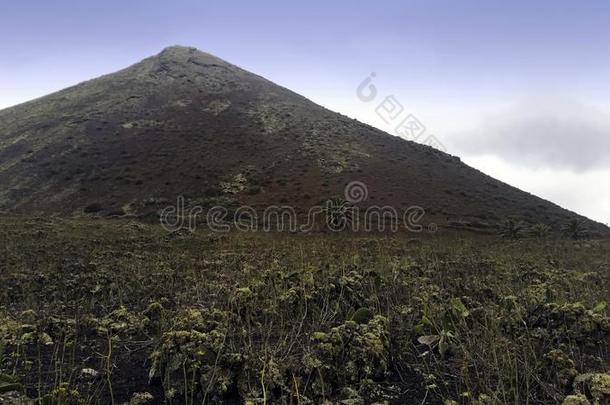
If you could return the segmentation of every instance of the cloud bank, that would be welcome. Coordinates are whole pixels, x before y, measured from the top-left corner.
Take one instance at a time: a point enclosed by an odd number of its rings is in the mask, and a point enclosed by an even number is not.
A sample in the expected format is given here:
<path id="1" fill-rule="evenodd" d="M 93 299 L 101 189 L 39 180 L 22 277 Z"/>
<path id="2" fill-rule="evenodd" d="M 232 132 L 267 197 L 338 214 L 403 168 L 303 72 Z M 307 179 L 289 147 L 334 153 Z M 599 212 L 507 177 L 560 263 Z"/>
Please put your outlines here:
<path id="1" fill-rule="evenodd" d="M 476 129 L 459 133 L 451 137 L 452 149 L 460 154 L 473 156 L 486 155 L 494 155 L 514 164 L 519 164 L 536 169 L 550 168 L 580 172 L 610 168 L 610 115 L 594 107 L 567 101 L 555 100 L 550 104 L 547 97 L 545 102 L 534 100 L 517 105 L 509 111 L 484 118 L 481 125 Z"/>

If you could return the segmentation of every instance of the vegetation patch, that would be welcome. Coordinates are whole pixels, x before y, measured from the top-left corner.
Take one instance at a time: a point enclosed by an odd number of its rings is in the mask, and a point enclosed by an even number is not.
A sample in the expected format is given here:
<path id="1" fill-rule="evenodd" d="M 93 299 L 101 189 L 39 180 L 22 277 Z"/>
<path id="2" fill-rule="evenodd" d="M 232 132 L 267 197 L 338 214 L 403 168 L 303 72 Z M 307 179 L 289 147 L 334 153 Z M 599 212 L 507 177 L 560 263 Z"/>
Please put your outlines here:
<path id="1" fill-rule="evenodd" d="M 114 404 L 275 403 L 314 404 L 420 403 L 473 404 L 518 403 L 605 404 L 609 399 L 610 331 L 607 302 L 610 286 L 610 244 L 606 241 L 561 240 L 439 236 L 417 239 L 398 234 L 392 236 L 233 234 L 219 235 L 198 231 L 186 234 L 166 233 L 161 227 L 121 219 L 107 220 L 1 217 L 0 231 L 0 402 L 28 398 L 46 403 L 76 404 L 85 403 Z"/>

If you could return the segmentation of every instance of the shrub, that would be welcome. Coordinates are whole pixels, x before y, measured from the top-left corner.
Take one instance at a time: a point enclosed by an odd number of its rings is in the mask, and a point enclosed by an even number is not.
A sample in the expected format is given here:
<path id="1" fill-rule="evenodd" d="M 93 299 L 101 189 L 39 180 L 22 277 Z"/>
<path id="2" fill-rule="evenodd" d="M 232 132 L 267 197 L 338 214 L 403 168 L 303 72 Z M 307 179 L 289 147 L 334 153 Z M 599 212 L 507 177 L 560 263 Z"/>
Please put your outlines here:
<path id="1" fill-rule="evenodd" d="M 522 222 L 511 219 L 506 219 L 502 224 L 499 232 L 502 237 L 508 239 L 517 239 L 521 237 L 524 230 L 524 226 Z"/>
<path id="2" fill-rule="evenodd" d="M 388 328 L 388 322 L 386 318 L 376 315 L 367 324 L 360 324 L 350 320 L 326 332 L 316 332 L 312 334 L 313 350 L 304 357 L 304 364 L 308 371 L 317 371 L 318 378 L 313 383 L 313 391 L 322 395 L 322 397 L 328 396 L 341 387 L 353 387 L 360 390 L 360 385 L 370 379 L 378 379 L 383 378 L 388 366 L 388 357 L 387 353 L 389 345 Z"/>
<path id="3" fill-rule="evenodd" d="M 565 236 L 571 239 L 576 240 L 582 239 L 586 235 L 587 231 L 584 221 L 574 218 L 567 223 L 562 227 L 562 231 Z"/>
<path id="4" fill-rule="evenodd" d="M 551 232 L 551 227 L 547 225 L 542 223 L 538 223 L 531 227 L 529 231 L 532 236 L 537 238 L 539 239 L 543 239 L 548 238 Z"/>

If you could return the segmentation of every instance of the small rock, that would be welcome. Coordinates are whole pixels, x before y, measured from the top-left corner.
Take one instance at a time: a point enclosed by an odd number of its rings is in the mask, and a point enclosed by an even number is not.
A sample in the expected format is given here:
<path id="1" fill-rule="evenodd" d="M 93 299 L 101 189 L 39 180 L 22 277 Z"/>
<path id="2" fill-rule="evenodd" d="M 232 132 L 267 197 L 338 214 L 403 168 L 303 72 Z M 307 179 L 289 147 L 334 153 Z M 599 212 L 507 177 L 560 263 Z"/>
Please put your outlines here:
<path id="1" fill-rule="evenodd" d="M 85 368 L 81 370 L 81 376 L 85 379 L 93 380 L 99 376 L 99 372 L 93 369 L 89 368 Z"/>

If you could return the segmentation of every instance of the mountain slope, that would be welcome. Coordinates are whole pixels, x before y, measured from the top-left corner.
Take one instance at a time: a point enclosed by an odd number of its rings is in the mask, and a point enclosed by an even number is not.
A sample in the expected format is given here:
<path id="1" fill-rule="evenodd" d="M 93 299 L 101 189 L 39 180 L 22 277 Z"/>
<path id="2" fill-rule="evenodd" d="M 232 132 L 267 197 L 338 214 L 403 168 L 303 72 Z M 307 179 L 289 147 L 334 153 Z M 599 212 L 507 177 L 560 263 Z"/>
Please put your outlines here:
<path id="1" fill-rule="evenodd" d="M 500 182 L 462 163 L 459 159 L 422 145 L 400 139 L 319 106 L 299 95 L 215 57 L 192 48 L 170 47 L 157 55 L 116 73 L 98 78 L 47 96 L 0 112 L 0 209 L 22 212 L 72 214 L 96 211 L 98 215 L 123 212 L 141 215 L 154 212 L 183 195 L 190 204 L 222 200 L 234 205 L 248 204 L 260 209 L 270 204 L 291 204 L 302 214 L 314 204 L 342 193 L 345 185 L 352 181 L 360 181 L 368 185 L 369 197 L 363 204 L 391 205 L 399 209 L 414 205 L 425 207 L 427 220 L 441 224 L 494 223 L 508 217 L 515 217 L 531 223 L 541 222 L 558 227 L 576 215 L 553 204 Z M 603 225 L 587 220 L 588 228 L 598 232 L 608 232 Z"/>

